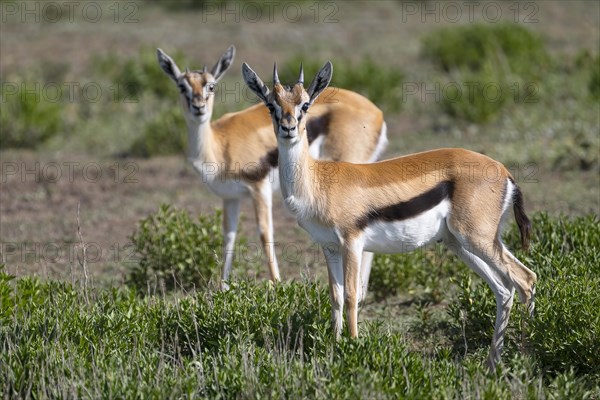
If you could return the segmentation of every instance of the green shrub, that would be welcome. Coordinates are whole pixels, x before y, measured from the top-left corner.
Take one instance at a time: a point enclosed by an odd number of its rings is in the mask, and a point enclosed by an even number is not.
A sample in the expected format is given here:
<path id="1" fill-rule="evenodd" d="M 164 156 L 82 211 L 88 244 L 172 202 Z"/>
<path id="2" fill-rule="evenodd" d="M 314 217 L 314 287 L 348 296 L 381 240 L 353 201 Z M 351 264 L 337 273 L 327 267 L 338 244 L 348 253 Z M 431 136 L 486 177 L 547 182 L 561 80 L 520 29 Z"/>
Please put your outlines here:
<path id="1" fill-rule="evenodd" d="M 132 101 L 139 98 L 145 92 L 149 92 L 161 97 L 172 96 L 174 103 L 176 98 L 177 90 L 171 79 L 164 74 L 159 65 L 156 56 L 156 49 L 152 48 L 142 48 L 137 57 L 123 59 L 122 57 L 112 54 L 99 58 L 94 62 L 95 68 L 95 73 L 99 76 L 108 79 L 117 90 L 114 92 L 119 96 L 118 100 L 123 100 Z M 175 52 L 172 56 L 182 68 L 189 65 L 185 56 L 180 52 Z"/>
<path id="2" fill-rule="evenodd" d="M 542 73 L 549 63 L 550 58 L 540 37 L 521 25 L 508 23 L 490 24 L 476 23 L 439 29 L 424 38 L 423 43 L 423 54 L 446 72 L 455 69 L 466 68 L 475 72 L 485 68 L 486 63 L 491 62 L 504 68 L 506 73 L 518 74 L 526 79 L 542 78 Z"/>
<path id="3" fill-rule="evenodd" d="M 5 93 L 9 86 L 5 83 L 1 85 L 3 90 L 0 94 L 2 101 L 0 112 L 0 129 L 2 133 L 0 141 L 0 148 L 36 148 L 58 133 L 64 128 L 63 115 L 60 99 L 52 100 L 38 90 L 33 93 L 26 93 L 27 90 L 33 88 L 33 83 L 21 81 L 14 84 L 18 86 L 16 93 Z"/>
<path id="4" fill-rule="evenodd" d="M 600 164 L 599 155 L 600 157 L 600 139 L 597 133 L 597 127 L 588 128 L 582 124 L 577 124 L 569 135 L 557 139 L 552 147 L 554 151 L 552 154 L 553 168 L 557 170 L 591 170 L 597 168 Z"/>
<path id="5" fill-rule="evenodd" d="M 456 340 L 455 345 L 458 351 L 474 350 L 483 348 L 487 350 L 490 344 L 494 329 L 495 315 L 495 298 L 491 290 L 486 283 L 481 281 L 469 270 L 462 273 L 452 279 L 456 284 L 459 290 L 455 299 L 449 304 L 447 312 L 454 330 Z M 507 337 L 511 337 L 514 331 L 516 308 L 515 306 L 507 333 Z"/>
<path id="6" fill-rule="evenodd" d="M 9 317 L 12 310 L 11 297 L 13 293 L 13 289 L 8 283 L 16 277 L 4 271 L 6 267 L 4 263 L 0 263 L 0 324 L 4 324 Z"/>
<path id="7" fill-rule="evenodd" d="M 187 144 L 187 130 L 185 120 L 183 116 L 182 111 L 179 106 L 172 106 L 159 113 L 150 121 L 145 126 L 141 136 L 136 139 L 131 145 L 128 153 L 133 156 L 142 157 L 148 157 L 160 155 L 179 154 L 185 153 Z"/>
<path id="8" fill-rule="evenodd" d="M 0 393 L 7 398 L 109 397 L 113 394 L 128 398 L 461 398 L 595 398 L 600 392 L 593 384 L 593 378 L 571 371 L 546 378 L 532 359 L 520 354 L 505 357 L 505 368 L 494 374 L 486 373 L 482 358 L 468 356 L 459 360 L 448 348 L 437 346 L 425 353 L 413 351 L 401 336 L 376 323 L 361 323 L 361 337 L 352 340 L 346 337 L 334 343 L 329 322 L 329 302 L 326 288 L 307 281 L 278 284 L 239 282 L 224 292 L 203 291 L 176 297 L 138 297 L 133 290 L 91 289 L 87 294 L 69 284 L 21 277 L 10 284 L 8 317 L 0 326 L 3 347 L 0 353 Z M 0 293 L 10 283 L 0 281 Z"/>
<path id="9" fill-rule="evenodd" d="M 369 281 L 369 291 L 378 301 L 401 294 L 412 294 L 418 291 L 424 296 L 424 300 L 438 303 L 444 300 L 448 300 L 446 280 L 457 272 L 465 268 L 458 259 L 442 246 L 437 246 L 435 250 L 421 249 L 408 253 L 391 255 L 381 254 L 375 254 Z"/>
<path id="10" fill-rule="evenodd" d="M 181 338 L 179 351 L 190 354 L 195 350 L 214 351 L 223 345 L 229 334 L 240 334 L 244 339 L 260 347 L 271 346 L 276 343 L 283 345 L 289 350 L 296 348 L 304 353 L 308 359 L 315 350 L 322 352 L 330 340 L 322 341 L 324 337 L 332 337 L 330 330 L 329 295 L 326 289 L 314 283 L 305 282 L 303 286 L 298 283 L 271 285 L 271 283 L 255 284 L 241 281 L 232 283 L 227 291 L 202 293 L 193 298 L 182 300 L 179 305 L 181 312 L 171 314 L 165 319 L 167 336 Z M 298 348 L 302 340 L 302 349 Z"/>
<path id="11" fill-rule="evenodd" d="M 520 305 L 514 308 L 510 325 L 507 331 L 507 346 L 525 347 L 539 363 L 544 370 L 556 373 L 565 373 L 572 369 L 579 374 L 589 374 L 600 379 L 600 343 L 596 334 L 600 331 L 600 255 L 600 225 L 596 216 L 552 219 L 543 213 L 532 219 L 535 232 L 530 253 L 526 255 L 517 253 L 518 257 L 538 275 L 536 290 L 536 318 L 528 319 Z M 489 345 L 495 316 L 495 303 L 493 294 L 486 284 L 480 281 L 474 285 L 470 283 L 470 277 L 462 276 L 459 295 L 448 309 L 452 321 L 457 328 L 465 327 L 465 337 L 471 349 Z M 513 225 L 507 238 L 512 249 L 518 241 L 518 232 Z M 525 333 L 526 342 L 522 343 L 521 332 Z"/>
<path id="12" fill-rule="evenodd" d="M 455 75 L 458 78 L 456 84 L 448 85 L 446 90 L 442 99 L 442 107 L 451 116 L 471 122 L 482 123 L 491 121 L 501 113 L 512 94 L 510 86 L 507 82 L 506 78 L 493 67 L 491 63 L 486 63 L 481 71 L 473 72 L 465 71 Z"/>
<path id="13" fill-rule="evenodd" d="M 382 255 L 378 254 L 374 256 L 371 273 L 369 280 L 368 289 L 374 296 L 375 300 L 380 301 L 393 296 L 408 288 L 407 277 L 409 269 L 405 264 L 409 261 L 409 257 L 398 255 Z M 410 261 L 410 266 L 414 265 Z M 414 257 L 410 257 L 412 261 Z"/>
<path id="14" fill-rule="evenodd" d="M 600 55 L 595 56 L 588 49 L 584 49 L 577 54 L 574 61 L 575 71 L 581 71 L 585 73 L 589 73 L 589 79 L 587 85 L 589 91 L 593 100 L 600 100 Z"/>
<path id="15" fill-rule="evenodd" d="M 390 112 L 398 112 L 402 106 L 402 86 L 404 75 L 402 71 L 395 67 L 384 67 L 368 57 L 367 58 L 355 63 L 344 60 L 333 60 L 333 74 L 331 86 L 355 91 L 362 94 L 378 106 Z M 318 61 L 309 56 L 297 56 L 286 62 L 280 70 L 280 81 L 285 84 L 293 84 L 297 80 L 300 66 L 303 62 L 305 74 L 305 83 L 307 87 L 317 72 L 323 65 L 325 61 Z"/>
<path id="16" fill-rule="evenodd" d="M 591 74 L 588 86 L 590 93 L 595 100 L 600 100 L 600 56 L 598 56 L 592 64 L 591 69 Z"/>
<path id="17" fill-rule="evenodd" d="M 442 28 L 423 38 L 423 54 L 439 67 L 450 74 L 452 81 L 442 83 L 447 90 L 443 91 L 442 107 L 445 112 L 456 118 L 476 123 L 492 122 L 511 103 L 531 103 L 539 101 L 539 83 L 544 77 L 551 60 L 540 37 L 520 25 L 507 23 L 493 24 L 484 24 L 479 23 L 454 27 Z"/>
<path id="18" fill-rule="evenodd" d="M 140 221 L 137 229 L 133 234 L 131 239 L 137 254 L 139 261 L 130 272 L 128 283 L 132 286 L 143 292 L 160 282 L 168 290 L 180 288 L 206 287 L 211 278 L 215 277 L 221 266 L 221 250 L 223 246 L 223 238 L 221 230 L 221 213 L 217 212 L 213 215 L 200 215 L 195 222 L 188 212 L 176 209 L 167 205 L 161 205 L 157 212 Z"/>

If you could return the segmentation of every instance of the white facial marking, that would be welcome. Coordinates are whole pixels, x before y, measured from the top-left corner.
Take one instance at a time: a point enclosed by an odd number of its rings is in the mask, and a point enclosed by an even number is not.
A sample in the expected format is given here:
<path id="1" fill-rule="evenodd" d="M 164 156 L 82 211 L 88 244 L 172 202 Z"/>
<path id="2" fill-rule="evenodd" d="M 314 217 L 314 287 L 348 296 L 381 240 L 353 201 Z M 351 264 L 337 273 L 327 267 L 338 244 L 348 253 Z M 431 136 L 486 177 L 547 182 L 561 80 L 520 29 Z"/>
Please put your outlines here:
<path id="1" fill-rule="evenodd" d="M 192 94 L 192 88 L 187 79 L 181 79 L 180 84 L 179 82 L 179 87 L 182 93 L 183 94 L 187 97 L 190 98 Z"/>

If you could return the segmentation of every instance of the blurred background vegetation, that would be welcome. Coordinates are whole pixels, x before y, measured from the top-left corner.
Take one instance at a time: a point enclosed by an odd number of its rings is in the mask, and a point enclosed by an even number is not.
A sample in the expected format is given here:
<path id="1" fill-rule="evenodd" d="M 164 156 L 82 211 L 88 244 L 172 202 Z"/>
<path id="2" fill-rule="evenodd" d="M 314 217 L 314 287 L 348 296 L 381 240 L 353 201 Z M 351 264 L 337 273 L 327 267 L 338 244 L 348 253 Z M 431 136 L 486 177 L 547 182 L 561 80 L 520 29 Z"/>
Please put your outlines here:
<path id="1" fill-rule="evenodd" d="M 229 43 L 238 45 L 237 61 L 220 85 L 222 90 L 217 96 L 215 117 L 246 107 L 253 101 L 239 79 L 239 61 L 251 59 L 268 78 L 269 63 L 279 60 L 285 81 L 294 79 L 301 61 L 310 76 L 328 59 L 334 61 L 334 84 L 364 94 L 384 110 L 393 142 L 389 156 L 417 150 L 420 143 L 473 147 L 496 156 L 506 163 L 535 163 L 554 171 L 599 170 L 598 103 L 600 96 L 600 66 L 596 34 L 567 46 L 558 42 L 558 29 L 547 19 L 560 10 L 574 15 L 585 12 L 581 5 L 563 11 L 556 2 L 536 10 L 537 23 L 522 23 L 527 12 L 506 8 L 502 22 L 490 23 L 482 13 L 475 13 L 474 23 L 449 23 L 440 4 L 441 22 L 435 23 L 420 15 L 409 15 L 404 2 L 383 2 L 377 6 L 300 2 L 301 17 L 289 16 L 276 8 L 272 10 L 273 22 L 251 23 L 255 14 L 266 20 L 269 14 L 261 1 L 248 8 L 241 3 L 191 1 L 177 2 L 122 2 L 119 15 L 106 15 L 94 25 L 75 12 L 75 23 L 69 23 L 67 9 L 58 22 L 39 22 L 50 34 L 43 41 L 48 48 L 24 59 L 10 44 L 25 39 L 18 16 L 9 16 L 4 28 L 3 54 L 16 53 L 2 59 L 2 149 L 27 148 L 50 152 L 61 150 L 84 152 L 99 156 L 128 155 L 138 157 L 184 153 L 185 131 L 176 89 L 157 66 L 154 50 L 162 45 L 180 65 L 195 68 L 212 64 Z M 68 29 L 76 28 L 87 38 L 77 45 L 84 56 L 73 50 L 62 57 L 52 51 L 52 44 L 59 44 Z M 364 27 L 348 28 L 361 13 L 380 15 L 379 27 L 369 34 Z M 102 45 L 127 32 L 148 30 L 142 37 L 134 37 L 107 47 Z M 265 41 L 252 45 L 242 36 L 254 29 Z M 217 11 L 221 3 L 227 3 L 232 16 Z M 573 30 L 582 36 L 586 27 L 569 26 Z M 99 30 L 93 38 L 87 37 L 90 30 Z M 78 85 L 75 90 L 67 90 L 67 83 Z M 409 35 L 412 24 L 419 26 Z M 201 20 L 197 26 L 189 22 Z"/>
<path id="2" fill-rule="evenodd" d="M 0 0 L 3 18 L 0 27 L 0 155 L 2 162 L 0 201 L 2 260 L 6 265 L 0 273 L 0 301 L 0 321 L 13 321 L 12 331 L 0 331 L 30 353 L 1 360 L 11 371 L 0 369 L 0 375 L 26 391 L 29 377 L 44 373 L 31 368 L 41 351 L 47 312 L 28 313 L 26 303 L 52 305 L 64 298 L 76 321 L 64 319 L 65 327 L 90 327 L 107 348 L 129 349 L 128 335 L 151 336 L 136 359 L 150 378 L 140 387 L 123 372 L 112 388 L 161 397 L 165 392 L 153 386 L 156 365 L 166 365 L 196 384 L 196 369 L 216 365 L 222 379 L 212 382 L 205 395 L 302 396 L 301 385 L 317 396 L 388 395 L 398 388 L 417 397 L 452 397 L 466 391 L 478 397 L 579 398 L 598 396 L 598 259 L 600 196 L 600 3 L 583 1 L 480 1 L 471 18 L 466 7 L 458 19 L 446 2 L 420 1 L 271 1 L 145 0 L 114 2 L 82 1 L 70 12 L 66 2 L 28 2 L 38 14 L 23 15 L 24 2 Z M 327 59 L 334 63 L 333 85 L 363 93 L 385 112 L 390 142 L 385 158 L 440 147 L 464 147 L 490 155 L 507 165 L 524 192 L 528 210 L 534 217 L 535 238 L 531 254 L 516 253 L 540 275 L 538 319 L 529 324 L 518 307 L 508 332 L 507 349 L 510 369 L 495 380 L 484 376 L 480 367 L 491 333 L 494 307 L 489 289 L 441 246 L 408 255 L 376 256 L 368 300 L 360 315 L 372 337 L 358 344 L 344 343 L 340 351 L 327 343 L 327 296 L 323 287 L 304 280 L 274 289 L 243 282 L 227 293 L 202 292 L 183 305 L 208 321 L 195 342 L 189 338 L 197 324 L 166 300 L 140 299 L 139 293 L 175 292 L 175 298 L 193 290 L 210 288 L 221 267 L 220 199 L 210 194 L 185 161 L 186 130 L 176 87 L 157 65 L 155 51 L 160 46 L 183 68 L 211 67 L 231 43 L 237 48 L 235 63 L 217 87 L 213 119 L 255 103 L 242 81 L 239 66 L 245 60 L 268 82 L 276 60 L 282 81 L 294 82 L 302 62 L 308 82 Z M 284 246 L 277 249 L 284 278 L 299 278 L 303 273 L 325 282 L 325 268 L 317 250 L 274 195 L 276 241 L 298 247 L 302 257 L 287 257 Z M 85 240 L 104 251 L 89 267 L 92 286 L 126 288 L 89 295 L 79 290 L 83 279 L 79 257 L 34 257 L 11 249 L 43 249 L 44 244 L 76 244 L 79 224 Z M 70 353 L 81 381 L 89 386 L 88 343 L 81 339 Z M 236 261 L 236 277 L 266 278 L 264 258 Z M 251 204 L 242 204 L 241 244 L 258 244 Z M 293 353 L 277 334 L 285 324 L 303 330 L 293 339 L 306 341 L 306 349 Z M 273 375 L 266 378 L 255 370 L 242 372 L 239 351 L 259 365 L 268 365 Z M 23 279 L 13 286 L 12 275 L 34 275 L 71 281 L 74 286 Z M 353 384 L 321 386 L 322 372 L 330 369 Z M 104 361 L 107 371 L 128 364 L 110 353 Z M 280 375 L 291 379 L 276 394 L 268 383 Z M 65 374 L 47 348 L 43 350 L 54 374 Z M 53 163 L 63 167 L 63 176 L 55 180 L 44 168 Z M 248 305 L 270 300 L 270 289 L 277 293 L 277 308 Z M 91 163 L 103 173 L 99 180 L 89 180 L 85 167 Z M 373 388 L 359 385 L 351 368 L 365 371 L 362 382 L 375 382 Z M 114 323 L 126 333 L 105 336 L 103 327 Z M 386 352 L 394 345 L 394 361 L 365 355 Z M 513 226 L 506 237 L 511 248 L 517 247 L 517 233 Z M 211 353 L 207 359 L 195 360 L 194 345 Z M 406 375 L 379 374 L 391 364 L 396 372 L 408 366 Z M 165 337 L 187 336 L 182 344 L 169 342 L 164 354 Z M 73 179 L 67 178 L 65 163 L 76 164 Z M 302 380 L 290 368 L 315 378 Z M 341 369 L 339 359 L 349 360 L 350 369 Z M 159 359 L 145 360 L 143 355 L 161 353 Z M 137 327 L 127 322 L 138 315 L 141 322 Z M 22 334 L 21 323 L 37 334 Z M 246 315 L 252 311 L 258 322 L 251 324 Z M 94 7 L 100 7 L 102 16 L 95 21 Z M 312 358 L 315 370 L 302 370 Z M 483 12 L 501 9 L 499 17 Z"/>

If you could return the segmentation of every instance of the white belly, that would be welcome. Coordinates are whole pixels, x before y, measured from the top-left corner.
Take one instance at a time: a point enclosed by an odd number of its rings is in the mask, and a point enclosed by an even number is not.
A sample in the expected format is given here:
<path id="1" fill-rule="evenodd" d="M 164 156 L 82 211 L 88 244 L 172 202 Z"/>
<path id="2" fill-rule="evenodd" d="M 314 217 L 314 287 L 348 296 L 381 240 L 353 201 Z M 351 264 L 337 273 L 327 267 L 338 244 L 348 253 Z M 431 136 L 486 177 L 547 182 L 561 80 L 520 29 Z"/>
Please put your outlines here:
<path id="1" fill-rule="evenodd" d="M 302 220 L 297 221 L 301 227 L 308 232 L 314 241 L 320 244 L 325 244 L 334 243 L 338 244 L 342 242 L 341 241 L 335 229 L 322 224 L 318 221 L 314 219 L 306 219 Z"/>
<path id="2" fill-rule="evenodd" d="M 230 199 L 248 197 L 250 194 L 250 184 L 240 179 L 226 179 L 219 175 L 214 163 L 205 164 L 199 161 L 193 161 L 192 164 L 197 173 L 201 176 L 202 182 L 207 185 L 212 192 L 218 196 L 225 199 Z M 269 186 L 267 190 L 274 191 L 279 190 L 278 168 L 273 168 L 262 183 Z"/>
<path id="3" fill-rule="evenodd" d="M 445 237 L 447 230 L 445 219 L 448 215 L 450 210 L 450 200 L 444 200 L 435 207 L 412 218 L 400 221 L 388 222 L 383 222 L 379 221 L 369 224 L 364 231 L 364 250 L 376 253 L 402 253 L 409 252 L 433 242 L 441 240 Z"/>
<path id="4" fill-rule="evenodd" d="M 249 188 L 243 181 L 231 180 L 226 180 L 218 178 L 206 182 L 206 183 L 210 190 L 218 196 L 222 198 L 227 199 L 240 198 L 249 196 L 250 192 Z"/>
<path id="5" fill-rule="evenodd" d="M 280 188 L 279 171 L 278 167 L 274 168 L 270 171 L 267 179 L 268 179 L 271 186 L 273 192 L 277 192 Z"/>

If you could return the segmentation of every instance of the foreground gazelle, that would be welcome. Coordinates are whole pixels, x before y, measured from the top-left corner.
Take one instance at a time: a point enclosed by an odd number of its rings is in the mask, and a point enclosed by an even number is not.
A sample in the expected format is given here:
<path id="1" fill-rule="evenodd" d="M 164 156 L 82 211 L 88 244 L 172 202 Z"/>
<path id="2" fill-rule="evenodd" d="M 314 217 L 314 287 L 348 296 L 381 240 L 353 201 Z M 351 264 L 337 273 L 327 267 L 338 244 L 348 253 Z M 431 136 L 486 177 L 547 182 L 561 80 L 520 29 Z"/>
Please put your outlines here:
<path id="1" fill-rule="evenodd" d="M 515 289 L 532 314 L 534 306 L 534 286 L 537 276 L 513 256 L 501 241 L 501 223 L 510 205 L 514 202 L 515 217 L 521 232 L 522 243 L 526 248 L 529 238 L 530 223 L 524 212 L 522 194 L 504 165 L 483 155 L 463 149 L 442 149 L 419 153 L 372 164 L 352 164 L 343 162 L 317 161 L 310 157 L 306 129 L 307 111 L 328 85 L 332 75 L 332 65 L 328 62 L 319 72 L 307 90 L 299 83 L 288 89 L 276 82 L 271 92 L 252 69 L 244 62 L 242 70 L 247 85 L 270 109 L 278 145 L 281 190 L 286 204 L 295 214 L 299 223 L 323 248 L 328 266 L 333 325 L 336 337 L 341 334 L 343 302 L 346 306 L 350 336 L 357 337 L 357 306 L 360 295 L 359 272 L 362 252 L 391 253 L 407 252 L 433 242 L 443 241 L 471 268 L 487 282 L 496 296 L 497 314 L 489 361 L 492 369 L 499 360 Z"/>
<path id="2" fill-rule="evenodd" d="M 250 196 L 253 201 L 261 242 L 268 261 L 271 279 L 276 281 L 280 279 L 279 271 L 274 249 L 272 214 L 272 193 L 280 183 L 276 177 L 278 157 L 277 144 L 268 110 L 262 103 L 242 111 L 225 115 L 217 121 L 210 122 L 213 110 L 215 85 L 230 67 L 236 50 L 231 46 L 210 71 L 206 69 L 181 72 L 175 62 L 161 50 L 157 49 L 158 62 L 163 70 L 179 87 L 182 106 L 188 130 L 188 159 L 212 192 L 223 198 L 224 263 L 222 277 L 224 288 L 231 272 L 239 213 L 240 199 Z M 347 90 L 332 88 L 322 96 L 324 100 L 315 104 L 310 119 L 306 121 L 312 153 L 322 158 L 355 162 L 374 162 L 387 144 L 386 128 L 382 112 L 372 103 L 361 95 Z M 371 254 L 365 257 L 365 274 L 370 271 Z"/>

